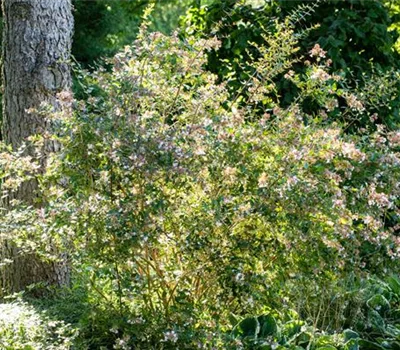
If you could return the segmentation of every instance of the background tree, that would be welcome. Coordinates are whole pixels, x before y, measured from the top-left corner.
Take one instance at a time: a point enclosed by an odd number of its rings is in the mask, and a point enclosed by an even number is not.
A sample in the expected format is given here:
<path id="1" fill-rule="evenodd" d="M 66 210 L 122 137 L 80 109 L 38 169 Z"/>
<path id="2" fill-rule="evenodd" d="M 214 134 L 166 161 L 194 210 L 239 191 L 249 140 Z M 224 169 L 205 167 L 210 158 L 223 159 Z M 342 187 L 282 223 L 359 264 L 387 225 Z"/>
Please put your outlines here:
<path id="1" fill-rule="evenodd" d="M 168 34 L 179 26 L 179 18 L 192 6 L 197 6 L 204 5 L 211 2 L 210 0 L 158 0 L 154 1 L 148 0 L 123 1 L 103 0 L 86 1 L 78 0 L 73 0 L 75 24 L 75 31 L 72 52 L 77 61 L 85 66 L 89 66 L 105 57 L 110 57 L 125 45 L 129 45 L 135 40 L 144 10 L 150 3 L 154 3 L 155 7 L 151 16 L 151 30 L 159 31 Z"/>
<path id="2" fill-rule="evenodd" d="M 285 0 L 270 2 L 257 1 L 256 6 L 249 1 L 229 0 L 225 1 L 215 1 L 209 6 L 191 9 L 183 21 L 190 26 L 187 33 L 206 36 L 215 35 L 223 42 L 220 50 L 209 52 L 208 69 L 217 74 L 223 80 L 228 78 L 232 91 L 237 91 L 249 78 L 253 73 L 246 63 L 261 55 L 255 45 L 265 44 L 264 36 L 268 33 L 276 33 L 276 19 L 286 19 L 293 23 L 293 27 L 299 41 L 298 57 L 307 56 L 316 42 L 327 52 L 327 57 L 332 59 L 332 68 L 339 74 L 346 76 L 347 82 L 353 86 L 363 87 L 373 74 L 378 72 L 382 75 L 388 74 L 399 67 L 399 55 L 394 48 L 398 34 L 392 28 L 392 23 L 396 20 L 394 6 L 391 12 L 382 0 L 366 1 L 353 0 L 347 1 L 330 0 L 313 2 Z M 379 108 L 379 120 L 393 128 L 399 117 L 399 106 L 397 101 L 387 101 L 386 105 L 372 106 L 368 112 L 377 113 Z M 283 98 L 277 97 L 284 106 L 290 104 L 297 95 L 296 88 L 281 74 L 275 81 L 277 94 Z M 316 110 L 314 101 L 309 100 L 306 107 L 312 112 Z M 363 118 L 356 125 L 364 125 L 369 123 L 368 118 Z M 376 94 L 383 94 L 382 90 Z M 302 69 L 299 65 L 296 70 Z M 400 91 L 400 86 L 395 87 Z"/>
<path id="3" fill-rule="evenodd" d="M 5 142 L 11 145 L 14 150 L 18 149 L 31 136 L 37 134 L 44 134 L 49 127 L 49 123 L 38 111 L 44 102 L 57 107 L 56 96 L 59 92 L 71 89 L 71 78 L 68 60 L 70 53 L 73 22 L 70 0 L 4 0 L 3 5 L 4 22 L 3 43 L 3 85 L 4 89 L 3 100 L 3 117 L 2 132 Z M 1 285 L 6 293 L 12 293 L 23 289 L 28 285 L 39 282 L 46 282 L 52 284 L 65 284 L 68 280 L 68 270 L 64 263 L 43 262 L 34 255 L 27 255 L 21 254 L 19 249 L 9 242 L 2 242 L 2 258 L 13 260 L 10 264 L 3 267 L 1 275 Z M 26 181 L 8 200 L 9 208 L 12 199 L 16 199 L 27 205 L 40 206 L 38 184 L 34 181 Z M 49 142 L 45 145 L 44 154 L 54 150 L 56 144 Z"/>

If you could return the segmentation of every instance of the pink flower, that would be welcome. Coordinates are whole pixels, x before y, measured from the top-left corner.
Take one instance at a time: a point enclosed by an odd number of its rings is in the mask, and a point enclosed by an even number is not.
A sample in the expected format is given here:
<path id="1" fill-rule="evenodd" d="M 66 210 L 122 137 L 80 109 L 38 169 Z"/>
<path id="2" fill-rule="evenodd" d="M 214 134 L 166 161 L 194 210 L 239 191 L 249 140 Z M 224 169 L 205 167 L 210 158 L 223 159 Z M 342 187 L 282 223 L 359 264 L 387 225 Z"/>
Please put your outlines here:
<path id="1" fill-rule="evenodd" d="M 390 146 L 393 147 L 399 147 L 400 145 L 400 131 L 396 131 L 388 133 L 387 137 L 389 141 Z"/>
<path id="2" fill-rule="evenodd" d="M 377 192 L 376 191 L 375 185 L 371 185 L 368 197 L 368 204 L 371 205 L 375 205 L 381 208 L 385 207 L 388 208 L 392 207 L 393 204 L 385 193 L 381 193 Z"/>
<path id="3" fill-rule="evenodd" d="M 365 108 L 361 101 L 359 101 L 357 97 L 355 95 L 351 94 L 350 94 L 346 97 L 346 101 L 348 105 L 350 108 L 359 112 L 360 112 L 366 109 Z"/>
<path id="4" fill-rule="evenodd" d="M 309 51 L 310 57 L 325 58 L 326 56 L 326 51 L 325 51 L 321 48 L 319 44 L 315 44 L 313 48 Z"/>
<path id="5" fill-rule="evenodd" d="M 317 81 L 324 82 L 330 79 L 331 77 L 327 72 L 320 68 L 318 68 L 311 74 L 310 78 Z"/>

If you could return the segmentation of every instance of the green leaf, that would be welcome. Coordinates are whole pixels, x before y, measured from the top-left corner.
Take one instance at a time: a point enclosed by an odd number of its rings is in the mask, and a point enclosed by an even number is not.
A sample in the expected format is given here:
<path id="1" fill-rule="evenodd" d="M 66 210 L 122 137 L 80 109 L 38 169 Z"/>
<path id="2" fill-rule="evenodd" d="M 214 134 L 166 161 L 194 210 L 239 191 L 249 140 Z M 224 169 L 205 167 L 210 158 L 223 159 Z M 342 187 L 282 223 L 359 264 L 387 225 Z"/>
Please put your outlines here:
<path id="1" fill-rule="evenodd" d="M 236 325 L 238 324 L 238 320 L 236 316 L 234 314 L 230 314 L 229 316 L 229 320 L 232 326 Z"/>
<path id="2" fill-rule="evenodd" d="M 337 350 L 337 348 L 332 345 L 327 345 L 317 348 L 317 350 Z"/>
<path id="3" fill-rule="evenodd" d="M 347 341 L 347 343 L 345 345 L 344 350 L 359 350 L 359 346 L 358 339 L 354 339 L 354 338 Z"/>
<path id="4" fill-rule="evenodd" d="M 296 334 L 301 332 L 301 328 L 304 324 L 304 322 L 295 320 L 296 321 L 291 321 L 286 323 L 284 326 L 284 334 L 290 337 L 294 336 Z"/>
<path id="5" fill-rule="evenodd" d="M 355 339 L 360 338 L 359 334 L 349 329 L 345 329 L 347 330 L 344 330 L 343 334 L 346 342 L 352 339 Z"/>
<path id="6" fill-rule="evenodd" d="M 384 350 L 384 348 L 380 345 L 377 343 L 362 339 L 360 340 L 359 341 L 359 345 L 361 350 Z"/>
<path id="7" fill-rule="evenodd" d="M 248 317 L 241 321 L 235 328 L 233 332 L 236 335 L 241 335 L 245 337 L 252 337 L 256 338 L 258 333 L 259 333 L 260 327 L 257 318 L 253 317 Z"/>
<path id="8" fill-rule="evenodd" d="M 391 344 L 391 348 L 394 350 L 400 350 L 400 341 L 393 341 Z"/>
<path id="9" fill-rule="evenodd" d="M 332 345 L 333 341 L 333 340 L 332 336 L 328 335 L 323 335 L 321 336 L 316 338 L 316 345 L 317 349 L 331 350 L 335 349 L 334 345 Z"/>
<path id="10" fill-rule="evenodd" d="M 312 338 L 312 334 L 311 334 L 307 332 L 302 332 L 296 336 L 295 339 L 298 344 L 306 344 L 310 343 L 310 342 Z"/>
<path id="11" fill-rule="evenodd" d="M 386 311 L 390 309 L 390 305 L 389 301 L 382 295 L 378 294 L 376 295 L 375 295 L 368 300 L 366 304 L 370 308 L 377 311 Z"/>
<path id="12" fill-rule="evenodd" d="M 393 275 L 388 278 L 387 282 L 389 285 L 393 293 L 397 295 L 396 296 L 400 297 L 400 281 L 399 277 Z"/>
<path id="13" fill-rule="evenodd" d="M 260 325 L 260 332 L 259 337 L 264 337 L 272 335 L 276 335 L 278 328 L 277 323 L 275 319 L 272 315 L 268 314 L 269 315 L 262 315 L 257 318 L 258 321 Z"/>

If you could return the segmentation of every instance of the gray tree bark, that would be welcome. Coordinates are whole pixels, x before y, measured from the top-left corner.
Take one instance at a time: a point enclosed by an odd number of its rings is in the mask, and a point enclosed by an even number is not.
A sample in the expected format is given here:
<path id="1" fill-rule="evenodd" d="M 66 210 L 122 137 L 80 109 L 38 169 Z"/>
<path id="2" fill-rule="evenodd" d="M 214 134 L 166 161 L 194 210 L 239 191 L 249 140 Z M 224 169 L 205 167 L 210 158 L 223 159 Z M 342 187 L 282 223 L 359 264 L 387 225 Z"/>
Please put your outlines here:
<path id="1" fill-rule="evenodd" d="M 18 148 L 29 136 L 46 132 L 50 126 L 42 115 L 31 111 L 39 108 L 43 102 L 57 106 L 56 95 L 62 91 L 69 91 L 71 87 L 71 76 L 69 62 L 73 29 L 73 21 L 71 4 L 70 0 L 3 0 L 4 27 L 3 32 L 3 117 L 2 134 L 4 141 L 12 145 L 14 149 Z M 4 293 L 11 293 L 19 291 L 34 283 L 43 282 L 47 284 L 60 285 L 68 283 L 69 275 L 66 263 L 55 263 L 43 262 L 35 255 L 23 255 L 19 249 L 9 241 L 4 241 L 1 248 L 2 257 L 14 261 L 1 269 L 0 284 Z M 37 205 L 35 198 L 39 196 L 37 183 L 33 181 L 26 181 L 13 197 L 28 204 Z M 46 147 L 46 151 L 52 151 L 57 145 L 49 143 Z"/>

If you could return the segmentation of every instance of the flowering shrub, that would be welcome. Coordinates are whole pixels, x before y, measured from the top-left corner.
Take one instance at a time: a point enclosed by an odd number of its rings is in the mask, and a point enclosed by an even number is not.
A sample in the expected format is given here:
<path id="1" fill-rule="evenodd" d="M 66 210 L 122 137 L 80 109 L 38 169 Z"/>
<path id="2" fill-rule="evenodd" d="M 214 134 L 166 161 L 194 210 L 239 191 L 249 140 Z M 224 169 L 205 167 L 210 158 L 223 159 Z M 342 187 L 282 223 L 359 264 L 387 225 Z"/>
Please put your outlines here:
<path id="1" fill-rule="evenodd" d="M 258 314 L 285 304 L 286 297 L 295 283 L 323 285 L 353 270 L 357 276 L 399 269 L 395 262 L 400 253 L 398 197 L 399 193 L 400 133 L 380 124 L 357 135 L 345 133 L 353 121 L 330 123 L 328 113 L 358 117 L 370 101 L 368 95 L 347 88 L 342 77 L 329 73 L 330 62 L 322 48 L 317 45 L 309 52 L 303 75 L 292 70 L 296 41 L 282 42 L 279 36 L 266 38 L 268 46 L 257 46 L 261 57 L 253 62 L 254 76 L 243 88 L 248 90 L 248 101 L 231 100 L 224 82 L 218 84 L 217 77 L 204 69 L 207 51 L 219 47 L 219 40 L 189 39 L 181 42 L 177 34 L 168 37 L 158 33 L 146 34 L 145 23 L 135 44 L 114 57 L 111 71 L 100 70 L 91 77 L 93 84 L 87 88 L 87 101 L 74 101 L 69 93 L 60 93 L 59 99 L 63 109 L 51 116 L 56 133 L 31 138 L 30 142 L 40 148 L 49 136 L 62 146 L 61 151 L 47 156 L 46 174 L 39 174 L 34 159 L 5 149 L 0 157 L 4 191 L 11 191 L 29 177 L 36 177 L 40 184 L 44 207 L 38 210 L 18 204 L 1 219 L 1 233 L 27 250 L 39 252 L 47 259 L 57 259 L 50 247 L 57 246 L 59 252 L 68 254 L 75 273 L 106 311 L 112 313 L 109 335 L 116 349 L 128 349 L 134 345 L 142 349 L 163 344 L 163 348 L 225 348 L 219 335 L 230 328 L 229 318 L 233 315 Z M 270 78 L 280 73 L 297 86 L 300 95 L 285 110 L 268 97 L 275 88 Z M 318 113 L 308 114 L 301 108 L 311 96 L 319 105 Z M 291 38 L 292 30 L 280 25 L 281 38 Z"/>

